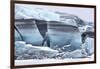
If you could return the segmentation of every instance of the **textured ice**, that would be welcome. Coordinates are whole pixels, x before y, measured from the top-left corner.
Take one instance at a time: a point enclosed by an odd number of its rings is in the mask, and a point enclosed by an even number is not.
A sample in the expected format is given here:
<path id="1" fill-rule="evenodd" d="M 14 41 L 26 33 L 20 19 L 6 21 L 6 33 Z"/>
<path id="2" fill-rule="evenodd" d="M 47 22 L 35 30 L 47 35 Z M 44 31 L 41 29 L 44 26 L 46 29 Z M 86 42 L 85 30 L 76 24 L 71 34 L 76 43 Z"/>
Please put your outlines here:
<path id="1" fill-rule="evenodd" d="M 30 18 L 35 19 L 37 19 L 51 21 L 49 20 L 55 21 L 59 21 L 59 15 L 51 11 L 50 11 L 43 9 L 31 7 L 32 6 L 19 5 L 16 4 L 15 9 L 15 14 L 16 12 L 15 17 L 15 19 L 32 19 Z M 30 10 L 31 10 L 31 11 L 30 12 Z"/>
<path id="2" fill-rule="evenodd" d="M 31 44 L 27 44 L 24 42 L 20 41 L 16 41 L 15 44 L 15 50 L 16 48 L 15 52 L 15 56 L 17 60 L 26 59 L 38 59 L 49 58 L 53 56 L 57 53 L 59 52 L 56 50 L 54 50 L 48 47 L 42 47 L 32 46 Z"/>
<path id="3" fill-rule="evenodd" d="M 59 51 L 55 50 L 54 50 L 48 47 L 43 47 L 33 46 L 30 44 L 26 44 L 27 47 L 31 47 L 32 48 L 41 50 L 46 51 L 57 52 Z"/>
<path id="4" fill-rule="evenodd" d="M 33 19 L 44 20 L 50 22 L 50 20 L 52 25 L 48 24 L 49 26 L 48 30 L 50 38 L 50 42 L 51 46 L 49 47 L 46 46 L 46 43 L 43 47 L 41 44 L 43 40 L 43 38 L 40 34 L 39 31 L 36 26 L 33 20 L 31 23 L 31 21 L 15 23 L 18 28 L 23 36 L 24 40 L 22 41 L 21 42 L 21 38 L 17 31 L 15 29 L 15 59 L 18 60 L 38 59 L 66 59 L 87 58 L 92 55 L 94 54 L 94 39 L 92 38 L 87 38 L 85 44 L 81 45 L 81 33 L 88 31 L 94 32 L 94 30 L 92 24 L 91 25 L 91 26 L 86 24 L 85 21 L 82 20 L 76 16 L 75 16 L 68 14 L 64 13 L 67 15 L 62 19 L 65 19 L 65 22 L 61 21 L 61 16 L 63 17 L 63 15 L 61 14 L 59 14 L 53 11 L 52 13 L 52 11 L 41 8 L 35 8 L 35 7 L 16 4 L 15 7 L 15 19 Z M 56 22 L 59 21 L 61 22 Z M 76 31 L 77 30 L 79 31 Z"/>
<path id="5" fill-rule="evenodd" d="M 89 51 L 88 49 L 88 52 L 85 54 L 83 50 L 84 49 L 77 49 L 73 51 L 69 51 L 71 52 L 67 51 L 62 51 L 64 50 L 60 51 L 62 50 L 58 50 L 62 48 L 57 49 L 57 50 L 52 49 L 48 47 L 44 47 L 40 46 L 41 47 L 35 46 L 30 45 L 32 44 L 26 44 L 26 42 L 20 41 L 16 41 L 15 44 L 15 59 L 17 60 L 21 60 L 36 59 L 60 59 L 75 58 L 88 58 L 86 57 L 90 56 L 93 54 L 93 50 L 92 46 Z M 70 47 L 66 45 L 63 49 L 67 47 Z M 91 54 L 91 55 L 87 55 L 90 54 Z"/>

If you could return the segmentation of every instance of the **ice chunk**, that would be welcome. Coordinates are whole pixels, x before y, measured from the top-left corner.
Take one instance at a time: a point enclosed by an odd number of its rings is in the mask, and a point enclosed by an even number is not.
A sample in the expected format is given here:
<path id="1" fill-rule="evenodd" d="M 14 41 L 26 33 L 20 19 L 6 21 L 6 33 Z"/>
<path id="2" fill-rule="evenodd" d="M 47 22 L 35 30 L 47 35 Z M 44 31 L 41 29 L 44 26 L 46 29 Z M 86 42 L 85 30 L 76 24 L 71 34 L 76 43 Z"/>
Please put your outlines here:
<path id="1" fill-rule="evenodd" d="M 71 57 L 74 58 L 80 58 L 85 57 L 87 56 L 83 54 L 81 49 L 77 49 L 79 50 L 72 51 L 70 54 Z"/>
<path id="2" fill-rule="evenodd" d="M 65 52 L 62 56 L 62 58 L 80 58 L 87 57 L 87 55 L 85 53 L 84 55 L 82 49 L 78 49 L 70 52 Z"/>
<path id="3" fill-rule="evenodd" d="M 54 56 L 56 56 L 54 55 L 58 53 L 58 51 L 56 50 L 54 50 L 48 47 L 41 47 L 33 46 L 30 44 L 26 44 L 25 42 L 21 41 L 16 41 L 15 44 L 15 55 L 16 59 L 15 57 L 16 60 L 29 59 L 38 59 L 51 58 Z"/>

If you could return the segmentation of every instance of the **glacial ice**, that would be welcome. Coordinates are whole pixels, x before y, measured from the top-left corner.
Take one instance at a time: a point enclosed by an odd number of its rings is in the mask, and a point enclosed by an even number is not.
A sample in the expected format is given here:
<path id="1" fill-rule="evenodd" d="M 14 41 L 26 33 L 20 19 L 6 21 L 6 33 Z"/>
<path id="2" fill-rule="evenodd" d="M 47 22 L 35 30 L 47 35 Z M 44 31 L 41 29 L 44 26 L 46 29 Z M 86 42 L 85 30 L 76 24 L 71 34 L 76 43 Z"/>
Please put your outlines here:
<path id="1" fill-rule="evenodd" d="M 34 19 L 33 18 L 37 19 L 51 21 L 49 20 L 55 21 L 59 21 L 60 19 L 59 15 L 51 11 L 50 11 L 43 9 L 42 10 L 39 8 L 35 8 L 31 6 L 19 5 L 16 4 L 15 9 L 15 14 L 16 12 L 15 17 L 15 19 L 32 19 L 30 18 Z M 30 12 L 30 10 L 31 10 L 31 11 Z"/>
<path id="2" fill-rule="evenodd" d="M 87 30 L 88 25 L 86 25 L 85 26 L 84 21 L 80 20 L 82 19 L 77 18 L 77 16 L 70 15 L 66 16 L 68 17 L 63 24 L 60 23 L 59 25 L 64 25 L 64 26 L 60 26 L 55 27 L 55 23 L 54 22 L 54 27 L 53 29 L 49 28 L 48 30 L 50 34 L 51 47 L 50 48 L 45 46 L 41 46 L 41 41 L 42 43 L 43 39 L 39 33 L 38 29 L 37 28 L 37 27 L 30 26 L 33 28 L 25 28 L 27 27 L 18 30 L 22 31 L 21 32 L 25 40 L 26 41 L 21 41 L 20 36 L 16 31 L 15 29 L 15 58 L 16 60 L 20 60 L 37 59 L 47 59 L 45 58 L 52 59 L 59 59 L 76 58 L 84 58 L 82 57 L 87 58 L 89 56 L 93 55 L 94 53 L 94 39 L 92 38 L 87 38 L 86 41 L 86 45 L 87 43 L 85 50 L 86 50 L 86 54 L 84 54 L 82 49 L 81 48 L 81 33 Z M 27 5 L 28 6 L 23 5 L 19 6 L 21 5 L 16 4 L 15 9 L 15 19 L 34 19 L 50 21 L 58 21 L 62 20 L 60 18 L 61 15 L 51 11 L 44 9 L 41 10 L 41 8 L 34 8 Z M 65 31 L 67 27 L 70 31 L 70 29 L 75 29 L 74 26 L 79 28 L 80 31 L 76 32 L 71 32 L 73 31 L 67 32 Z M 67 25 L 68 23 L 68 26 L 67 26 L 65 26 L 66 23 Z M 78 27 L 80 25 L 83 27 Z M 91 30 L 91 29 L 88 28 L 88 30 Z M 92 32 L 93 32 L 94 29 L 92 29 Z M 61 29 L 57 29 L 57 27 L 59 28 Z M 71 25 L 70 28 L 69 25 Z M 74 27 L 71 27 L 72 25 Z M 92 25 L 91 27 L 93 28 Z M 84 31 L 82 30 L 85 29 Z M 65 27 L 66 27 L 65 29 L 64 27 Z M 34 26 L 34 23 L 33 24 Z M 63 32 L 62 30 L 63 29 Z"/>
<path id="3" fill-rule="evenodd" d="M 73 51 L 67 52 L 69 51 L 64 51 L 60 52 L 59 50 L 55 50 L 48 47 L 43 47 L 39 46 L 41 47 L 35 46 L 30 45 L 32 44 L 27 44 L 26 42 L 22 41 L 16 41 L 15 44 L 15 59 L 17 60 L 21 60 L 36 59 L 60 59 L 75 58 L 83 58 L 81 57 L 87 58 L 87 57 L 92 55 L 87 55 L 83 54 L 82 49 L 77 49 Z M 89 51 L 91 51 L 89 53 L 93 54 L 93 51 L 91 49 L 91 47 Z"/>

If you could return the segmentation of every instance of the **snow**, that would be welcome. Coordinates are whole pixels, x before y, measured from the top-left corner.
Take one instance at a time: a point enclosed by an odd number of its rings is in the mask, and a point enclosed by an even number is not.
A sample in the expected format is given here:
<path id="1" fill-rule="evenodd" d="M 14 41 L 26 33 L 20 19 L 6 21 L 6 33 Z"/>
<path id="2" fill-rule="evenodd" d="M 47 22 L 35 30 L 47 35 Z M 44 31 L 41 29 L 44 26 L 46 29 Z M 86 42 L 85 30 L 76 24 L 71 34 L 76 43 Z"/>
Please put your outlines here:
<path id="1" fill-rule="evenodd" d="M 41 55 L 42 58 L 40 59 L 48 58 L 52 58 L 50 59 L 55 58 L 65 59 L 68 58 L 81 58 L 86 57 L 84 58 L 88 57 L 88 54 L 93 54 L 94 50 L 92 49 L 94 49 L 93 45 L 91 45 L 90 46 L 91 42 L 93 42 L 93 39 L 89 38 L 86 40 L 88 41 L 86 42 L 90 42 L 88 43 L 83 44 L 82 49 L 77 49 L 73 51 L 68 52 L 70 51 L 65 51 L 63 50 L 67 47 L 66 46 L 71 47 L 67 45 L 63 47 L 61 48 L 59 48 L 55 50 L 45 46 L 44 47 L 42 46 L 34 46 L 30 44 L 26 44 L 26 42 L 22 41 L 16 41 L 15 44 L 15 53 L 16 59 L 20 60 L 23 59 L 32 59 L 33 58 L 34 60 L 33 56 L 36 58 L 34 59 L 39 59 Z M 88 51 L 87 53 L 85 50 L 86 48 Z M 85 46 L 88 44 L 89 46 Z M 91 41 L 89 41 L 88 40 L 91 40 Z"/>
<path id="2" fill-rule="evenodd" d="M 46 51 L 59 52 L 56 50 L 54 50 L 48 47 L 41 47 L 33 46 L 30 44 L 29 46 L 27 43 L 26 47 L 27 46 L 33 47 L 32 48 L 41 50 Z"/>
<path id="3" fill-rule="evenodd" d="M 15 44 L 15 56 L 17 60 L 22 60 L 27 59 L 25 60 L 30 59 L 39 59 L 50 58 L 54 56 L 54 55 L 58 53 L 58 51 L 56 50 L 50 49 L 52 48 L 47 47 L 39 46 L 41 47 L 37 46 L 33 46 L 30 44 L 26 44 L 25 42 L 21 41 L 16 41 Z"/>
<path id="4" fill-rule="evenodd" d="M 20 46 L 27 47 L 28 47 L 40 50 L 47 51 L 58 52 L 57 50 L 54 50 L 48 47 L 38 46 L 40 47 L 36 46 L 32 46 L 31 44 L 26 44 L 26 42 L 22 41 L 17 41 L 14 43 Z"/>
<path id="5" fill-rule="evenodd" d="M 32 65 L 43 64 L 47 64 L 60 63 L 66 63 L 77 62 L 81 62 L 94 61 L 94 56 L 90 56 L 89 58 L 82 58 L 74 59 L 68 58 L 70 59 L 46 59 L 40 60 L 36 59 L 24 60 L 15 60 L 15 64 L 16 66 L 19 65 Z"/>

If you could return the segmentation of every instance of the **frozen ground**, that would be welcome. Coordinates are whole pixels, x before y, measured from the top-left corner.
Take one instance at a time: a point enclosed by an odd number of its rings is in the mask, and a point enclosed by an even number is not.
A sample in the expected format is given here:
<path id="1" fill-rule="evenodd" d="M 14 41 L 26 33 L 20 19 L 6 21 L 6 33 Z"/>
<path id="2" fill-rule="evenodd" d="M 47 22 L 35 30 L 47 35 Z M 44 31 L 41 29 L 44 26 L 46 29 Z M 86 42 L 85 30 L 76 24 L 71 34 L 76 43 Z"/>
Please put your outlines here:
<path id="1" fill-rule="evenodd" d="M 48 47 L 41 47 L 33 46 L 30 44 L 26 44 L 25 42 L 21 41 L 16 41 L 15 44 L 16 48 L 15 46 L 16 49 L 15 52 L 16 50 L 15 55 L 18 57 L 15 59 L 15 63 L 16 67 L 18 65 L 29 65 L 33 64 L 31 65 L 40 64 L 47 64 L 56 63 L 60 63 L 67 62 L 65 63 L 74 62 L 82 62 L 89 61 L 93 61 L 94 59 L 93 48 L 94 50 L 93 44 L 91 46 L 91 40 L 93 42 L 93 39 L 91 38 L 89 38 L 87 39 L 88 43 L 86 44 L 90 45 L 88 47 L 88 53 L 92 53 L 92 55 L 84 56 L 84 54 L 82 54 L 82 50 L 80 49 L 75 50 L 70 52 L 65 52 L 59 53 L 59 51 L 58 50 L 54 50 Z"/>
<path id="2" fill-rule="evenodd" d="M 15 64 L 16 66 L 19 65 L 30 65 L 43 64 L 47 64 L 60 63 L 64 63 L 77 62 L 83 62 L 90 61 L 94 61 L 94 55 L 90 56 L 88 58 L 84 58 L 72 59 L 71 58 L 69 59 L 46 59 L 40 60 L 36 59 L 24 60 L 15 60 Z"/>

